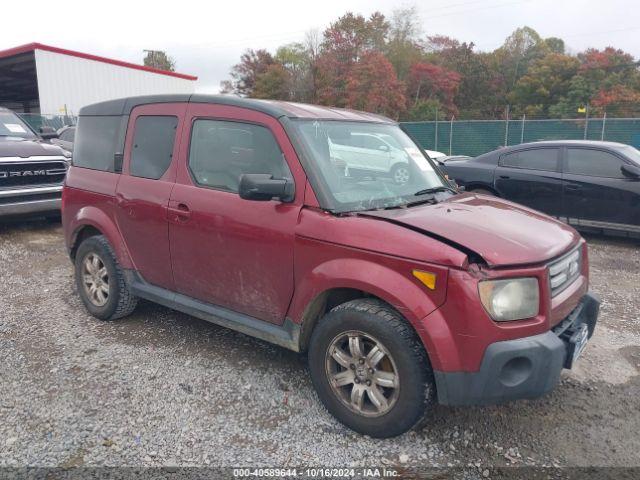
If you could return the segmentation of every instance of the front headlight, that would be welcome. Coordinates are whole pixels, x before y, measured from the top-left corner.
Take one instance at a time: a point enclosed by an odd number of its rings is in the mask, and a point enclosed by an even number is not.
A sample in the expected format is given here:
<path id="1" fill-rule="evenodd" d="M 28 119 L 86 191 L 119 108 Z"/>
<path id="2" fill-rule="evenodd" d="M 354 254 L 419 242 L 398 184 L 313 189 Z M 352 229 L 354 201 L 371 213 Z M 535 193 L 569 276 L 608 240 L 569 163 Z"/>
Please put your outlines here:
<path id="1" fill-rule="evenodd" d="M 478 287 L 480 298 L 484 307 L 491 317 L 496 321 L 508 321 L 529 318 L 536 316 L 539 311 L 539 286 L 537 278 L 515 278 L 513 279 L 479 281 Z"/>

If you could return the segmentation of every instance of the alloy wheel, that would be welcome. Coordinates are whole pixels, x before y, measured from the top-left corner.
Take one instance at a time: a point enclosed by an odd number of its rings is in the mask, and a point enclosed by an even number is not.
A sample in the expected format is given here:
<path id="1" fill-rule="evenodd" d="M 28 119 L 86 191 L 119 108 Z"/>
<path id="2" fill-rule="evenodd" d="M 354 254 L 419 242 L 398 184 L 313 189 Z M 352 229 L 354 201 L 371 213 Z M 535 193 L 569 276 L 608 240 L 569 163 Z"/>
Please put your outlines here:
<path id="1" fill-rule="evenodd" d="M 332 340 L 326 353 L 326 372 L 332 391 L 347 408 L 361 415 L 369 417 L 376 417 L 384 415 L 392 409 L 398 398 L 400 387 L 398 371 L 391 355 L 381 342 L 366 333 L 359 331 L 349 331 L 340 334 Z"/>
<path id="2" fill-rule="evenodd" d="M 409 170 L 405 167 L 400 167 L 395 170 L 394 175 L 394 181 L 398 184 L 405 184 L 409 181 L 410 177 L 410 175 Z"/>
<path id="3" fill-rule="evenodd" d="M 101 257 L 95 253 L 90 253 L 84 258 L 82 273 L 82 283 L 88 298 L 95 306 L 102 307 L 107 303 L 109 295 L 109 278 L 107 269 Z"/>

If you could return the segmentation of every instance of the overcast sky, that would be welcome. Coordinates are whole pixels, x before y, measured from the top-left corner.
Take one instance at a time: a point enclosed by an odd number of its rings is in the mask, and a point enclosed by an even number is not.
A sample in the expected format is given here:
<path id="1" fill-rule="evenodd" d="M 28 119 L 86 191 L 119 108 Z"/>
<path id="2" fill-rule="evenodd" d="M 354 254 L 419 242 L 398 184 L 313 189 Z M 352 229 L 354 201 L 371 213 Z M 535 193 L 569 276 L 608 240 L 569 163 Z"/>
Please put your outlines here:
<path id="1" fill-rule="evenodd" d="M 198 76 L 197 91 L 216 92 L 222 79 L 226 79 L 230 68 L 246 48 L 267 48 L 273 52 L 279 45 L 303 39 L 305 31 L 316 28 L 321 31 L 348 10 L 366 15 L 378 10 L 387 15 L 399 7 L 417 5 L 424 35 L 443 34 L 465 41 L 473 41 L 479 50 L 494 50 L 516 28 L 527 25 L 535 29 L 544 37 L 555 36 L 563 38 L 571 51 L 576 52 L 591 47 L 616 46 L 640 58 L 640 0 L 447 0 L 332 0 L 310 1 L 301 0 L 267 1 L 262 0 L 153 2 L 113 0 L 99 3 L 71 0 L 58 5 L 38 0 L 29 2 L 28 20 L 20 22 L 16 16 L 1 23 L 0 50 L 27 43 L 37 42 L 136 63 L 142 63 L 143 49 L 164 50 L 175 59 L 177 71 Z"/>

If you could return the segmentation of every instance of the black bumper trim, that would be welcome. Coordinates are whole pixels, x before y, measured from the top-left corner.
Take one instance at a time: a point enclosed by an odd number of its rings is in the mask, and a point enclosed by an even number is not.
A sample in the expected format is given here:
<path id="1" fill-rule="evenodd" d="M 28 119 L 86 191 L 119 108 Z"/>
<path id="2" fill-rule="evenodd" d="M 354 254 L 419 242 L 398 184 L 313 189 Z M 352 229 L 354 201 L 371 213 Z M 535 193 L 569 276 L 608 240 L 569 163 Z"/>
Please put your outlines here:
<path id="1" fill-rule="evenodd" d="M 439 403 L 445 405 L 478 405 L 497 404 L 512 400 L 537 398 L 552 390 L 559 381 L 560 374 L 565 365 L 568 349 L 568 342 L 563 332 L 585 322 L 589 328 L 589 338 L 593 333 L 597 320 L 600 302 L 593 294 L 587 293 L 567 319 L 550 331 L 534 336 L 493 343 L 486 350 L 479 371 L 475 372 L 434 372 Z"/>

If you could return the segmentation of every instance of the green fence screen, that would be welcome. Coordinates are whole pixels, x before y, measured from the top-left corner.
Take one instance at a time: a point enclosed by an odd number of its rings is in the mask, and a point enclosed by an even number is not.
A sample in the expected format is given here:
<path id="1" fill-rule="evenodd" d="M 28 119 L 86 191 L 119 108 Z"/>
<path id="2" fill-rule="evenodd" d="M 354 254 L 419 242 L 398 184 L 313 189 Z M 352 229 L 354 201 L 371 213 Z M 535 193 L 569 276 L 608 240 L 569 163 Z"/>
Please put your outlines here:
<path id="1" fill-rule="evenodd" d="M 476 156 L 496 149 L 502 146 L 542 140 L 581 139 L 612 141 L 632 145 L 640 149 L 640 118 L 607 119 L 593 118 L 594 119 L 560 120 L 477 120 L 446 122 L 403 122 L 403 127 L 426 149 L 439 151 L 447 154 Z"/>

